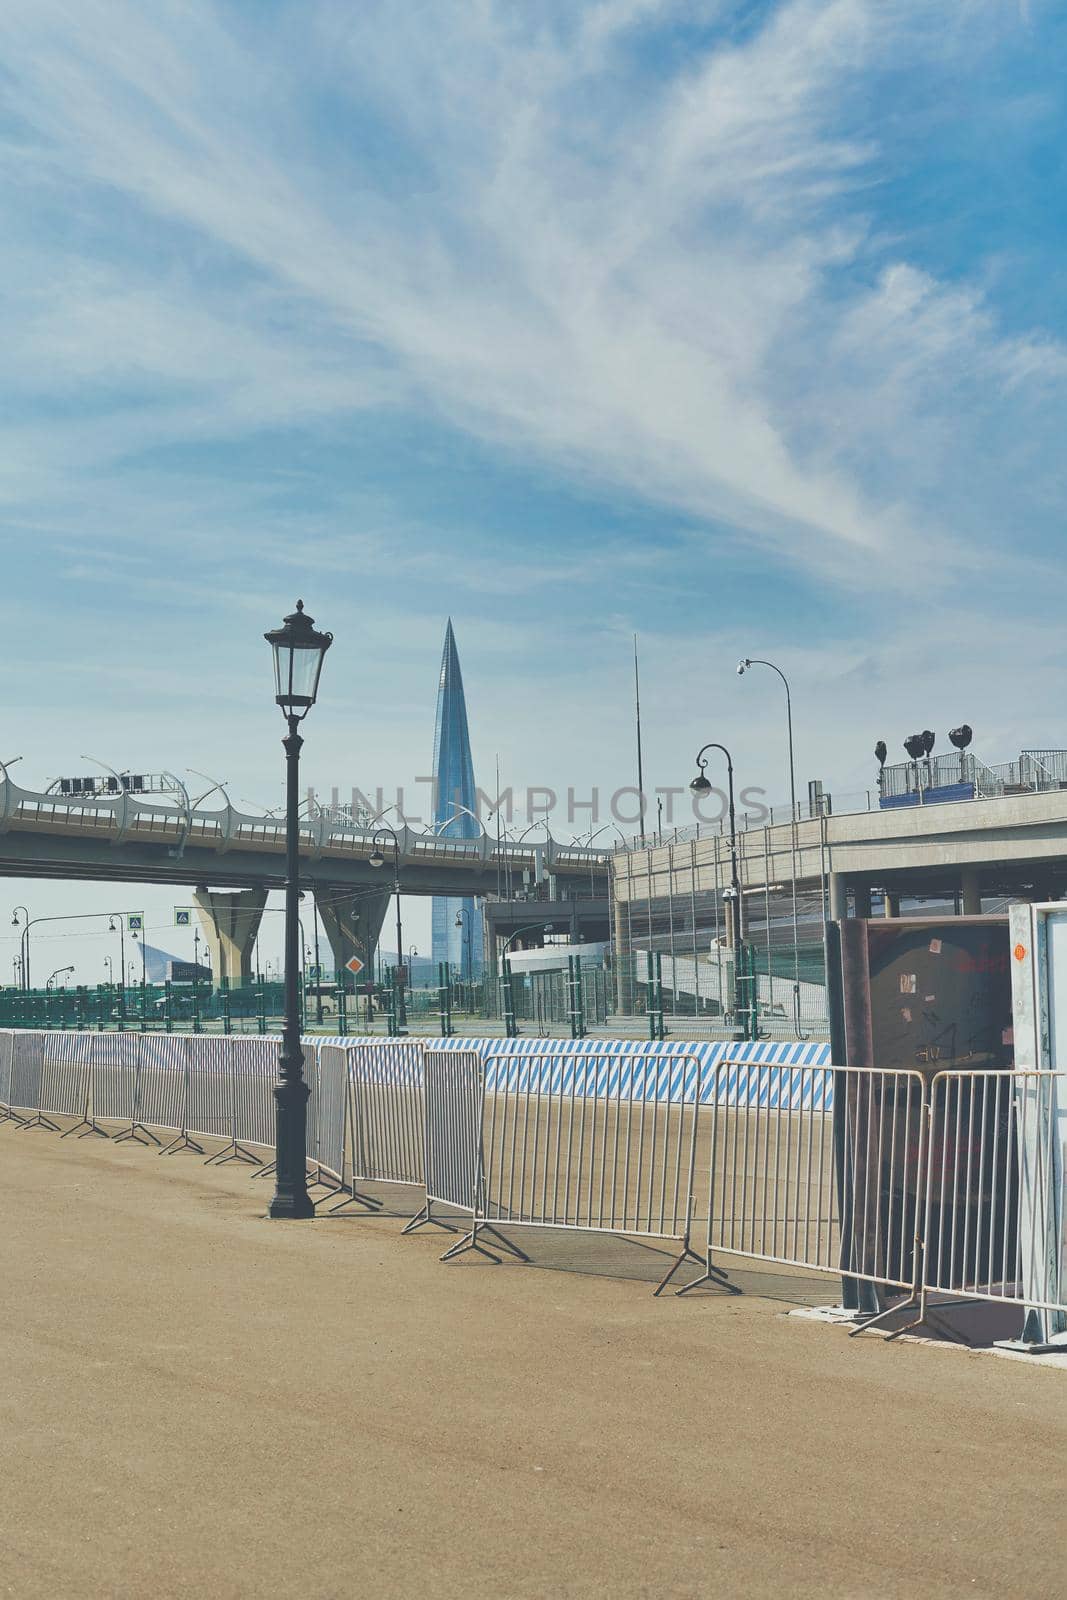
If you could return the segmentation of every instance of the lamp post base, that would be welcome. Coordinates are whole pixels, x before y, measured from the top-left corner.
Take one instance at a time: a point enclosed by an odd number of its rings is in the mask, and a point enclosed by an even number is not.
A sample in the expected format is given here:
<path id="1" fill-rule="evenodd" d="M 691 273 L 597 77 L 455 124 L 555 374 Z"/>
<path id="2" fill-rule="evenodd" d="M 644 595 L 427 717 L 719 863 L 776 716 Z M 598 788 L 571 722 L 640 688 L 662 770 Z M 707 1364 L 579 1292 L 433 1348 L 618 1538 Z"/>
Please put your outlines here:
<path id="1" fill-rule="evenodd" d="M 267 1215 L 272 1219 L 306 1219 L 315 1217 L 315 1204 L 305 1190 L 291 1193 L 275 1193 L 271 1200 Z"/>
<path id="2" fill-rule="evenodd" d="M 273 1219 L 307 1219 L 315 1216 L 315 1205 L 307 1191 L 306 1113 L 310 1090 L 303 1078 L 284 1078 L 274 1089 L 277 1111 L 276 1186 L 267 1215 Z M 283 1046 L 283 1067 L 293 1065 L 286 1057 L 287 1046 Z"/>

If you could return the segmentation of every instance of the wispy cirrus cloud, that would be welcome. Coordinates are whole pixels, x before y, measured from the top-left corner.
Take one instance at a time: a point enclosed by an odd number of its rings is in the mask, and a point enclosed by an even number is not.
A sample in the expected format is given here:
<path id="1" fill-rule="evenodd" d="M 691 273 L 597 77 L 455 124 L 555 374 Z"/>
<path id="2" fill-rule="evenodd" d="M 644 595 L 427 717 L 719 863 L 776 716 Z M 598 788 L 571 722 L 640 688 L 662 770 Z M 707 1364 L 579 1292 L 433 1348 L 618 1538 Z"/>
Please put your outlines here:
<path id="1" fill-rule="evenodd" d="M 525 9 L 455 0 L 399 8 L 379 3 L 264 8 L 198 1 L 145 8 L 125 0 L 13 0 L 0 19 L 11 121 L 4 163 L 10 183 L 27 160 L 41 183 L 42 213 L 19 228 L 8 264 L 20 277 L 11 313 L 13 378 L 29 393 L 62 399 L 61 416 L 18 422 L 0 443 L 10 503 L 40 495 L 50 475 L 140 456 L 168 442 L 214 440 L 402 405 L 584 485 L 634 495 L 709 526 L 712 545 L 759 548 L 848 584 L 922 555 L 932 576 L 966 568 L 994 535 L 1001 505 L 1031 488 L 1035 456 L 1064 424 L 1065 349 L 1052 332 L 1004 330 L 976 281 L 947 281 L 913 261 L 879 212 L 879 189 L 892 165 L 892 121 L 873 110 L 894 74 L 922 74 L 932 93 L 1019 23 L 1003 0 L 966 0 L 947 22 L 914 0 L 800 0 L 768 6 L 639 0 Z M 942 490 L 969 483 L 983 491 L 963 507 Z M 44 287 L 31 263 L 46 247 L 55 256 Z M 1000 473 L 988 469 L 990 438 L 997 439 Z"/>

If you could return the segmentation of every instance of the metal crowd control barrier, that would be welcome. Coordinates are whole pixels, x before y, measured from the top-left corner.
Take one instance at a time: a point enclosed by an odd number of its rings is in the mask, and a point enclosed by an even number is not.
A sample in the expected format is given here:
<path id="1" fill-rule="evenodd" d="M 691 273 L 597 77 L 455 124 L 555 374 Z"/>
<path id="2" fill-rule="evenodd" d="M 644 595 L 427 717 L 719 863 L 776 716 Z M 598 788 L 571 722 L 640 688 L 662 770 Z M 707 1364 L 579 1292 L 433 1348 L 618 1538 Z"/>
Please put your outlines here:
<path id="1" fill-rule="evenodd" d="M 343 1188 L 346 1143 L 348 1084 L 347 1062 L 344 1050 L 331 1046 L 318 1046 L 314 1053 L 314 1072 L 308 1070 L 310 1065 L 306 1058 L 305 1069 L 309 1081 L 314 1079 L 309 1107 L 308 1150 L 310 1164 L 309 1183 L 325 1188 L 335 1193 Z"/>
<path id="2" fill-rule="evenodd" d="M 928 1094 L 923 1076 L 915 1071 L 795 1066 L 726 1061 L 719 1064 L 706 1111 L 711 1123 L 708 1173 L 709 1225 L 705 1274 L 677 1291 L 682 1295 L 706 1282 L 738 1292 L 715 1257 L 736 1256 L 848 1277 L 907 1292 L 905 1305 L 920 1302 L 922 1195 Z M 886 1313 L 864 1322 L 868 1327 Z"/>
<path id="3" fill-rule="evenodd" d="M 699 1061 L 685 1056 L 560 1050 L 527 1056 L 486 1101 L 484 1218 L 503 1227 L 562 1228 L 680 1242 L 681 1251 L 654 1292 L 660 1294 L 685 1260 L 702 1261 L 691 1247 L 697 1136 L 701 1115 L 701 1071 Z"/>
<path id="4" fill-rule="evenodd" d="M 482 1136 L 485 1095 L 485 1077 L 481 1054 L 476 1050 L 424 1050 L 423 1073 L 425 1205 L 403 1230 L 404 1234 L 428 1223 L 457 1231 L 432 1213 L 436 1203 L 471 1215 L 471 1230 L 442 1256 L 443 1261 L 470 1248 L 496 1261 L 500 1260 L 479 1243 L 480 1231 L 500 1237 L 484 1217 L 484 1170 Z M 521 1253 L 504 1240 L 500 1241 L 521 1257 Z"/>
<path id="5" fill-rule="evenodd" d="M 259 1158 L 239 1147 L 236 1137 L 232 1037 L 200 1035 L 185 1036 L 188 1069 L 187 1082 L 186 1132 L 203 1138 L 227 1140 L 222 1149 L 207 1157 L 205 1164 L 223 1164 L 235 1158 L 257 1163 Z"/>
<path id="6" fill-rule="evenodd" d="M 152 1035 L 145 1034 L 140 1037 L 141 1048 L 137 1084 L 137 1119 L 151 1127 L 169 1130 L 182 1127 L 185 1117 L 187 1086 L 187 1067 L 184 1039 L 180 1036 L 162 1034 Z"/>
<path id="7" fill-rule="evenodd" d="M 925 1259 L 918 1318 L 908 1328 L 926 1324 L 959 1339 L 929 1304 L 930 1293 L 1026 1307 L 1022 1343 L 1036 1346 L 1067 1330 L 1067 1241 L 1064 1230 L 1064 1173 L 1067 1132 L 1066 1083 L 1061 1073 L 1035 1070 L 979 1072 L 950 1071 L 937 1074 L 932 1083 L 924 1225 Z"/>
<path id="8" fill-rule="evenodd" d="M 144 1144 L 161 1142 L 145 1124 L 141 1114 L 141 1078 L 142 1034 L 104 1033 L 92 1037 L 92 1115 L 94 1120 L 129 1124 L 113 1137 L 117 1143 L 127 1139 Z"/>
<path id="9" fill-rule="evenodd" d="M 85 1123 L 90 1095 L 90 1036 L 74 1034 L 31 1034 L 15 1034 L 11 1054 L 10 1085 L 11 1106 L 32 1111 L 32 1117 L 19 1119 L 23 1128 L 45 1128 L 52 1133 L 60 1133 L 52 1117 L 80 1117 Z"/>
<path id="10" fill-rule="evenodd" d="M 204 1147 L 190 1136 L 189 1115 L 191 1102 L 190 1089 L 190 1062 L 186 1036 L 177 1035 L 164 1035 L 174 1047 L 176 1060 L 180 1059 L 181 1075 L 180 1109 L 175 1121 L 170 1125 L 178 1130 L 175 1137 L 158 1151 L 159 1155 L 171 1155 L 187 1149 L 196 1154 L 204 1155 Z"/>
<path id="11" fill-rule="evenodd" d="M 11 1097 L 12 1081 L 12 1073 L 15 1033 L 11 1030 L 1 1030 L 0 1035 L 0 1121 L 10 1120 L 21 1124 L 23 1120 L 13 1109 Z"/>
<path id="12" fill-rule="evenodd" d="M 273 1149 L 276 1137 L 274 1087 L 278 1077 L 279 1039 L 273 1037 L 233 1036 L 230 1040 L 231 1046 L 234 1119 L 232 1142 L 235 1152 L 243 1159 L 262 1165 L 265 1159 L 247 1147 L 252 1146 Z"/>
<path id="13" fill-rule="evenodd" d="M 349 1160 L 352 1192 L 334 1211 L 356 1202 L 369 1210 L 379 1210 L 382 1202 L 360 1191 L 357 1184 L 368 1181 L 417 1187 L 425 1184 L 423 1046 L 417 1041 L 407 1039 L 349 1046 L 346 1055 L 351 1088 Z M 420 1214 L 411 1225 L 438 1219 Z"/>
<path id="14" fill-rule="evenodd" d="M 361 1181 L 425 1185 L 425 1204 L 404 1232 L 431 1223 L 456 1233 L 438 1207 L 468 1214 L 471 1226 L 442 1259 L 473 1249 L 496 1261 L 486 1238 L 527 1260 L 501 1229 L 550 1227 L 679 1240 L 683 1248 L 656 1293 L 690 1257 L 693 1222 L 709 1219 L 703 1275 L 678 1293 L 710 1281 L 734 1292 L 721 1258 L 744 1257 L 866 1282 L 898 1292 L 892 1313 L 918 1306 L 916 1325 L 939 1325 L 931 1294 L 1025 1307 L 1024 1341 L 1031 1345 L 1067 1332 L 1067 1221 L 1063 1189 L 1067 1156 L 1067 1078 L 1049 1071 L 941 1072 L 928 1085 L 919 1071 L 843 1068 L 728 1059 L 709 1069 L 690 1055 L 563 1045 L 529 1050 L 435 1048 L 404 1040 L 350 1045 L 307 1045 L 310 1155 L 318 1182 L 351 1180 L 351 1199 L 376 1207 L 357 1187 Z M 98 1121 L 124 1125 L 117 1138 L 158 1143 L 151 1127 L 180 1130 L 163 1152 L 186 1147 L 204 1153 L 192 1136 L 228 1141 L 209 1161 L 262 1160 L 248 1146 L 271 1147 L 279 1039 L 194 1035 L 86 1034 L 4 1030 L 0 1032 L 0 1112 L 20 1126 L 59 1130 L 53 1117 L 80 1118 L 68 1132 L 103 1132 Z"/>

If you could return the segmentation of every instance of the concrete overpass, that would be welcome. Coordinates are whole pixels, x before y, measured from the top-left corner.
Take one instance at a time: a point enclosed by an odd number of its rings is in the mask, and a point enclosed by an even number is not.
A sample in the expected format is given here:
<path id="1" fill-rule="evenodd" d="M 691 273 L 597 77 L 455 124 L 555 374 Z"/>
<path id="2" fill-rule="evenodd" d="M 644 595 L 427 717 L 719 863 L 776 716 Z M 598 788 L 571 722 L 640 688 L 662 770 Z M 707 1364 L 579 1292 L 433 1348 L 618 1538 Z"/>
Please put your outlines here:
<path id="1" fill-rule="evenodd" d="M 870 915 L 872 893 L 882 892 L 887 915 L 895 912 L 902 896 L 956 899 L 960 912 L 979 912 L 983 898 L 1008 897 L 1048 900 L 1067 894 L 1067 788 L 938 804 L 806 818 L 797 822 L 745 828 L 738 833 L 739 872 L 745 903 L 768 894 L 788 898 L 795 863 L 798 891 L 809 905 L 820 902 L 823 916 Z M 719 900 L 730 879 L 729 839 L 723 825 L 706 825 L 677 832 L 663 842 L 616 850 L 613 879 L 617 947 L 626 949 L 632 942 L 622 924 L 642 929 L 646 910 L 667 902 L 692 905 L 692 921 L 703 926 L 699 907 Z"/>
<path id="2" fill-rule="evenodd" d="M 0 763 L 0 876 L 151 883 L 192 887 L 213 955 L 213 971 L 236 984 L 249 981 L 252 947 L 269 890 L 283 887 L 285 874 L 285 817 L 245 813 L 228 804 L 213 811 L 133 793 L 67 795 L 20 788 Z M 607 893 L 611 852 L 551 840 L 495 840 L 483 831 L 476 839 L 453 838 L 402 826 L 396 830 L 401 890 L 406 895 L 489 896 L 505 882 L 533 885 L 554 878 L 560 897 Z M 301 882 L 316 899 L 338 968 L 356 953 L 368 962 L 373 953 L 393 887 L 393 840 L 386 835 L 384 867 L 370 866 L 375 834 L 388 824 L 361 826 L 325 810 L 300 820 Z"/>

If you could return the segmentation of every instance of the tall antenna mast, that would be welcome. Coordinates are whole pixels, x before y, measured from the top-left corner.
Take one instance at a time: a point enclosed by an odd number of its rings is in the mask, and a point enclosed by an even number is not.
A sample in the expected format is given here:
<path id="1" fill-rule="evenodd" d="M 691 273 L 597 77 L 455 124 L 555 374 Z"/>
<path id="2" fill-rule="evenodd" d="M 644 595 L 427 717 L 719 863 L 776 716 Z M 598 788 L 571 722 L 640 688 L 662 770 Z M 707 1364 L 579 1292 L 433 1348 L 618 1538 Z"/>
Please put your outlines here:
<path id="1" fill-rule="evenodd" d="M 637 636 L 635 632 L 634 639 L 634 663 L 637 770 L 641 836 L 644 837 L 645 801 L 643 774 L 641 723 Z"/>

